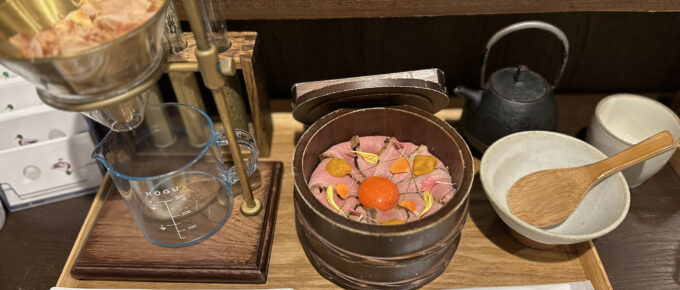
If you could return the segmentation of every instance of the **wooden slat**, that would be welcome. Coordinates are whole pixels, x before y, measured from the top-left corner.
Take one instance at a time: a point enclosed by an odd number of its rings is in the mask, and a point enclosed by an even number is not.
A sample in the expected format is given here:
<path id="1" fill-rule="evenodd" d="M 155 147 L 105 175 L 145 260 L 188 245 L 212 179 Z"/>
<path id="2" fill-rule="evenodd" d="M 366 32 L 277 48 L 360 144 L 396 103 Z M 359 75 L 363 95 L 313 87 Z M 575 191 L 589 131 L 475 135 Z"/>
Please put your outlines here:
<path id="1" fill-rule="evenodd" d="M 486 14 L 537 13 L 562 12 L 597 11 L 680 11 L 680 2 L 673 0 L 648 0 L 644 1 L 628 0 L 605 0 L 601 1 L 581 0 L 564 1 L 560 0 L 545 0 L 539 1 L 523 0 L 515 1 L 493 0 L 479 1 L 457 0 L 427 0 L 421 1 L 393 0 L 360 0 L 354 1 L 332 0 L 290 0 L 286 1 L 254 0 L 232 0 L 223 5 L 215 5 L 224 7 L 225 11 L 220 11 L 228 20 L 269 19 L 313 19 L 346 18 L 391 17 Z M 187 19 L 180 1 L 175 1 L 176 9 L 180 19 Z M 208 0 L 212 1 L 225 1 L 223 0 Z"/>
<path id="2" fill-rule="evenodd" d="M 57 285 L 62 285 L 69 284 L 69 281 L 73 280 L 70 275 L 70 270 L 76 259 L 78 254 L 84 243 L 89 232 L 94 224 L 99 212 L 108 196 L 108 187 L 112 185 L 112 181 L 108 172 L 107 172 L 90 208 L 90 210 L 84 222 L 72 249 L 68 257 L 64 268 L 57 282 Z M 69 270 L 66 270 L 67 266 Z M 66 271 L 67 275 L 64 275 Z"/>
<path id="3" fill-rule="evenodd" d="M 676 150 L 675 154 L 671 157 L 670 161 L 671 165 L 678 176 L 680 176 L 680 151 Z"/>
<path id="4" fill-rule="evenodd" d="M 595 289 L 613 289 L 604 269 L 602 262 L 595 247 L 591 240 L 573 245 L 575 249 L 580 257 L 581 264 L 585 271 L 587 277 L 591 282 Z"/>
<path id="5" fill-rule="evenodd" d="M 680 176 L 680 150 L 676 150 L 676 151 L 670 160 L 670 163 L 677 175 Z M 676 114 L 680 116 L 680 89 L 676 94 L 670 107 Z"/>
<path id="6" fill-rule="evenodd" d="M 218 57 L 231 57 L 234 59 L 237 69 L 242 69 L 242 64 L 241 66 L 242 59 L 251 59 L 253 56 L 253 52 L 257 36 L 257 32 L 228 32 L 227 35 L 231 43 L 231 46 L 228 50 L 218 54 Z M 176 63 L 196 63 L 196 58 L 195 53 L 196 47 L 196 43 L 192 33 L 183 33 L 183 39 L 187 41 L 187 48 L 182 51 L 181 52 L 169 55 L 167 60 L 169 64 Z"/>

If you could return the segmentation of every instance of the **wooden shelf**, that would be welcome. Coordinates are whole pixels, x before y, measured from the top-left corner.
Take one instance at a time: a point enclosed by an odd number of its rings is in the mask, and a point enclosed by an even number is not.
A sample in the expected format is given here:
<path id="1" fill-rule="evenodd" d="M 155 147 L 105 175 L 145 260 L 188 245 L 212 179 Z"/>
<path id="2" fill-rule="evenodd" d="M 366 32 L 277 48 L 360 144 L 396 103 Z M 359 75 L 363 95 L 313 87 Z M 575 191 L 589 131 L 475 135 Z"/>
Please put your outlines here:
<path id="1" fill-rule="evenodd" d="M 507 1 L 501 0 L 474 1 L 464 0 L 426 0 L 422 1 L 388 0 L 361 0 L 353 1 L 331 0 L 290 0 L 286 1 L 254 0 L 232 0 L 221 6 L 225 9 L 224 14 L 227 20 L 272 19 L 313 19 L 346 18 L 397 17 L 493 14 L 540 13 L 564 12 L 607 11 L 632 11 L 645 12 L 680 11 L 680 2 L 676 0 L 604 0 L 600 1 L 584 0 L 544 0 L 540 1 L 530 0 Z M 175 1 L 177 12 L 181 19 L 186 19 L 181 1 Z M 212 1 L 225 1 L 223 0 L 208 0 Z"/>

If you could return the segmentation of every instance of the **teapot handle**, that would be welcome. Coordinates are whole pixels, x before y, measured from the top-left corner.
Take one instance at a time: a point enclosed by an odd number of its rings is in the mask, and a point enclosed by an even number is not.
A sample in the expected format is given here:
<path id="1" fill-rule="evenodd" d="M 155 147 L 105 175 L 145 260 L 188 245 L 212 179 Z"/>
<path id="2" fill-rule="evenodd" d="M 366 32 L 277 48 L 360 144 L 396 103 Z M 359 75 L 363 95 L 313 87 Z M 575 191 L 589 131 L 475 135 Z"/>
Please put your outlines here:
<path id="1" fill-rule="evenodd" d="M 482 63 L 480 83 L 480 87 L 484 89 L 485 81 L 486 63 L 489 52 L 496 42 L 506 35 L 516 31 L 533 28 L 536 29 L 541 29 L 552 33 L 561 41 L 562 47 L 562 61 L 551 88 L 554 89 L 558 84 L 566 65 L 568 56 L 569 47 L 569 43 L 565 34 L 557 27 L 545 22 L 539 21 L 526 21 L 513 24 L 502 29 L 497 32 L 490 38 L 485 47 L 483 53 L 484 54 Z"/>

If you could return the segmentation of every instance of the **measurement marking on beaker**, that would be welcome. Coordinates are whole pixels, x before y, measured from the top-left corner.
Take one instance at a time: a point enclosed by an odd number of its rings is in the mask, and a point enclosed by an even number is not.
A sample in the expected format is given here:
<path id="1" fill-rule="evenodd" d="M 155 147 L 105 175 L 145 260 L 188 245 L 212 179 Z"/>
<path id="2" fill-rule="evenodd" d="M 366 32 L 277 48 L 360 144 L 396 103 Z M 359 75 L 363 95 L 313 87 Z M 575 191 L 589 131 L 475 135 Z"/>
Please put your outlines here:
<path id="1" fill-rule="evenodd" d="M 177 226 L 178 225 L 175 221 L 173 216 L 172 215 L 171 211 L 168 206 L 167 201 L 163 201 L 170 216 L 174 226 L 177 232 L 180 239 L 184 239 L 181 235 L 180 231 Z"/>

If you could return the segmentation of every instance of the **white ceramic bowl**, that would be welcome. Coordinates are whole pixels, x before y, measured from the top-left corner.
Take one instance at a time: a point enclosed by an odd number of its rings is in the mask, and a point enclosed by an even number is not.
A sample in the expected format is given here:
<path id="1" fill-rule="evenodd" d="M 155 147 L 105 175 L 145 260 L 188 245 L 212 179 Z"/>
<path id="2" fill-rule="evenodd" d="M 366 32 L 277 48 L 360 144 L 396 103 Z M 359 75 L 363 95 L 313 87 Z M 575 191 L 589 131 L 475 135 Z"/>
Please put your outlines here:
<path id="1" fill-rule="evenodd" d="M 510 212 L 507 202 L 508 189 L 520 178 L 538 170 L 579 166 L 587 164 L 606 158 L 604 154 L 592 146 L 578 139 L 562 134 L 544 131 L 527 131 L 509 135 L 497 141 L 490 146 L 482 157 L 480 168 L 480 177 L 487 196 L 495 211 L 508 227 L 527 238 L 536 242 L 549 245 L 572 244 L 597 238 L 610 232 L 622 222 L 628 211 L 630 202 L 630 194 L 626 181 L 621 173 L 616 173 L 596 186 L 589 192 L 573 214 L 562 223 L 551 228 L 538 228 L 522 221 Z"/>
<path id="2" fill-rule="evenodd" d="M 586 136 L 586 141 L 600 150 L 607 155 L 611 156 L 662 131 L 667 130 L 676 138 L 680 138 L 680 118 L 666 106 L 650 98 L 642 96 L 629 94 L 615 94 L 607 97 L 600 101 L 597 106 Z M 631 188 L 639 186 L 655 174 L 668 162 L 676 150 L 672 150 L 621 171 Z"/>

